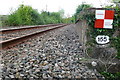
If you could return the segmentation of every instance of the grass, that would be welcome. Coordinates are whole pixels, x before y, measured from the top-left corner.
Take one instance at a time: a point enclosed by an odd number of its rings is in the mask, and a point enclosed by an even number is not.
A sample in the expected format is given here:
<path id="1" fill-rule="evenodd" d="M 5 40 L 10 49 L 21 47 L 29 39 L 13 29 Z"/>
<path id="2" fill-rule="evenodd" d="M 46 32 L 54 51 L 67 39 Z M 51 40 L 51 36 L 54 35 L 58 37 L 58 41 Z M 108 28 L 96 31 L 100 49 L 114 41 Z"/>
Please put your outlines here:
<path id="1" fill-rule="evenodd" d="M 2 21 L 0 21 L 0 26 L 2 26 Z"/>

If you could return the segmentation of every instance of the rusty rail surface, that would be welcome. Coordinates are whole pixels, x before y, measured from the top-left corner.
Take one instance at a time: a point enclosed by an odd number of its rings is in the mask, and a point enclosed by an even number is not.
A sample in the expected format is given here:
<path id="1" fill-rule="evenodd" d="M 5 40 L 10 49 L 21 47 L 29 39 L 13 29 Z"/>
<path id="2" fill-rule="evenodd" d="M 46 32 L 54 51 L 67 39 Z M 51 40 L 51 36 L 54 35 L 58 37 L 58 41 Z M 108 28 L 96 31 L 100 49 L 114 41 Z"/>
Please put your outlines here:
<path id="1" fill-rule="evenodd" d="M 0 50 L 11 47 L 26 40 L 35 36 L 39 34 L 43 33 L 56 29 L 63 27 L 69 24 L 61 24 L 63 25 L 59 25 L 53 28 L 48 29 L 38 32 L 26 35 L 24 35 L 20 37 L 15 38 L 4 41 L 0 42 L 0 46 L 1 46 Z"/>
<path id="2" fill-rule="evenodd" d="M 0 30 L 0 33 L 6 33 L 15 31 L 28 29 L 40 28 L 53 26 L 64 25 L 62 24 L 49 24 L 47 25 L 40 25 L 32 26 L 28 26 L 16 28 L 3 29 Z"/>

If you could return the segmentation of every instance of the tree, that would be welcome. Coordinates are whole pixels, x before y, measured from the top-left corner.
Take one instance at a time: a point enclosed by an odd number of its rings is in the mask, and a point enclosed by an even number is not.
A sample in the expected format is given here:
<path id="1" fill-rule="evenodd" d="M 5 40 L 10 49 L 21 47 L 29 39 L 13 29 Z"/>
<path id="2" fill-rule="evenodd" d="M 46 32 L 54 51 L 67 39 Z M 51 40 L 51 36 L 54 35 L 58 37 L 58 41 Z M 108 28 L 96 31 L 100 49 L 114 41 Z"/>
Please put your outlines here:
<path id="1" fill-rule="evenodd" d="M 117 2 L 118 3 L 119 2 L 120 4 L 120 0 L 112 0 L 113 2 Z"/>
<path id="2" fill-rule="evenodd" d="M 76 13 L 74 14 L 79 14 L 80 12 L 81 11 L 85 10 L 85 9 L 93 7 L 89 4 L 82 4 L 78 6 L 76 10 Z"/>
<path id="3" fill-rule="evenodd" d="M 75 20 L 77 20 L 77 16 L 79 16 L 80 12 L 88 8 L 91 8 L 93 6 L 89 4 L 84 4 L 84 3 L 80 5 L 79 5 L 76 10 L 76 12 L 74 16 L 75 16 Z"/>
<path id="4" fill-rule="evenodd" d="M 40 23 L 41 21 L 41 24 L 49 24 L 62 23 L 62 21 L 63 23 L 62 18 L 59 12 L 49 12 L 43 11 L 40 15 L 41 19 Z"/>
<path id="5" fill-rule="evenodd" d="M 30 6 L 26 6 L 22 4 L 23 5 L 20 5 L 18 9 L 10 14 L 8 17 L 7 23 L 9 26 L 13 26 L 26 25 L 35 25 L 46 24 L 50 24 L 63 23 L 64 22 L 63 18 L 64 14 L 64 10 L 63 9 L 58 12 L 52 12 L 42 11 L 40 15 L 37 10 L 34 9 Z M 72 22 L 74 21 L 70 21 L 68 22 Z"/>
<path id="6" fill-rule="evenodd" d="M 61 10 L 59 10 L 60 15 L 63 19 L 64 15 L 64 10 L 62 8 Z"/>
<path id="7" fill-rule="evenodd" d="M 8 21 L 9 25 L 15 26 L 22 25 L 30 25 L 39 24 L 40 16 L 39 18 L 39 13 L 37 12 L 38 11 L 29 6 L 26 6 L 22 4 L 23 5 L 19 5 L 21 6 L 14 12 L 12 14 L 8 16 Z"/>

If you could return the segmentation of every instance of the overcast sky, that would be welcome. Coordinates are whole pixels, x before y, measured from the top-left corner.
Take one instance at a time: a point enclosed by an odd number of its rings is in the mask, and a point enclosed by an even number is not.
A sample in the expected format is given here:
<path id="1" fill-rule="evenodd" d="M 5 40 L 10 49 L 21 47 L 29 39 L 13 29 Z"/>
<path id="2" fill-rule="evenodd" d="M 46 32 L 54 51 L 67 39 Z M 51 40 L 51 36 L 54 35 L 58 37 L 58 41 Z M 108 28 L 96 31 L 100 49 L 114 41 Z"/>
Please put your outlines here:
<path id="1" fill-rule="evenodd" d="M 70 16 L 75 13 L 75 11 L 78 5 L 79 5 L 83 2 L 85 2 L 91 4 L 95 7 L 100 7 L 101 4 L 108 4 L 108 1 L 110 0 L 1 0 L 0 3 L 0 15 L 4 15 L 9 14 L 11 10 L 13 10 L 17 9 L 20 4 L 30 5 L 31 6 L 35 9 L 37 9 L 40 13 L 43 9 L 45 11 L 47 7 L 47 11 L 53 12 L 60 11 L 58 10 L 63 9 L 65 12 L 65 16 Z"/>

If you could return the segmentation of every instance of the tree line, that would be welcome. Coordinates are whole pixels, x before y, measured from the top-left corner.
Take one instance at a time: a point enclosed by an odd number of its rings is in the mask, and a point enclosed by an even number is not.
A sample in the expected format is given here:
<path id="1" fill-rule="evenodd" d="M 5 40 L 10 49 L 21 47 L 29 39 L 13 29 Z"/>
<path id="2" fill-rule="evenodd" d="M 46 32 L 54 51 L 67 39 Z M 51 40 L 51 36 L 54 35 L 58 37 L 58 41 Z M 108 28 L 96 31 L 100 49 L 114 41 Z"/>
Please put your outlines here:
<path id="1" fill-rule="evenodd" d="M 0 17 L 0 19 L 1 19 L 3 20 L 0 20 L 2 25 L 0 26 L 15 26 L 30 25 L 39 25 L 50 24 L 65 23 L 73 23 L 74 21 L 74 17 L 65 18 L 63 17 L 64 15 L 64 10 L 61 10 L 57 12 L 52 12 L 42 11 L 40 14 L 35 8 L 34 10 L 31 6 L 27 6 L 22 4 L 22 5 L 19 6 L 17 10 L 13 12 L 9 15 L 5 15 L 8 17 L 4 19 L 2 19 L 4 17 Z"/>

